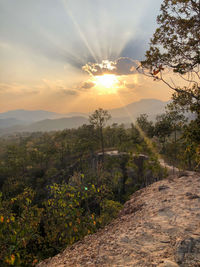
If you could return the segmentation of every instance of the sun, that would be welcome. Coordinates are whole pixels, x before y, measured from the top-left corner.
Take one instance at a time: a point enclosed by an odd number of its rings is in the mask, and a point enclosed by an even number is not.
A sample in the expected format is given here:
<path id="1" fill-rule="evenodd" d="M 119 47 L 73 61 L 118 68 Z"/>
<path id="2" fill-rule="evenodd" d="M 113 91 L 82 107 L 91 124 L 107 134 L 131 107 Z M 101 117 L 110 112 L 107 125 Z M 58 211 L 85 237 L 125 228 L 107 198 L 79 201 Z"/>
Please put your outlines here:
<path id="1" fill-rule="evenodd" d="M 113 74 L 105 74 L 101 76 L 94 76 L 94 82 L 96 85 L 95 87 L 97 88 L 99 93 L 102 94 L 112 94 L 117 92 L 117 86 L 119 81 L 118 80 L 117 76 Z"/>
<path id="2" fill-rule="evenodd" d="M 111 74 L 104 74 L 106 75 L 99 76 L 95 76 L 96 83 L 99 87 L 100 86 L 107 88 L 113 87 L 118 81 L 115 75 Z"/>

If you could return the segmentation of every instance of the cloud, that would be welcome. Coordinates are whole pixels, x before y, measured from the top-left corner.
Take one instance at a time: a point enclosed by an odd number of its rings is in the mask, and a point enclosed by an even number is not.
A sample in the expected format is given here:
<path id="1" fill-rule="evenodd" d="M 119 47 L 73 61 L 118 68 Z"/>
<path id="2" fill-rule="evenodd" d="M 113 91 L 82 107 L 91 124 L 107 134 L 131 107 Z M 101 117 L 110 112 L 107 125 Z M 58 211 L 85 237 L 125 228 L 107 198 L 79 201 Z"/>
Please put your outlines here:
<path id="1" fill-rule="evenodd" d="M 8 91 L 11 91 L 12 89 L 10 85 L 4 83 L 0 83 L 0 93 L 4 93 Z"/>
<path id="2" fill-rule="evenodd" d="M 106 74 L 123 75 L 129 75 L 137 73 L 137 71 L 136 69 L 138 65 L 138 61 L 132 59 L 127 57 L 121 57 L 114 61 L 104 60 L 100 63 L 92 63 L 90 62 L 83 66 L 82 69 L 90 74 L 90 75 L 95 76 L 100 76 Z"/>
<path id="3" fill-rule="evenodd" d="M 15 83 L 0 83 L 0 94 L 10 94 L 14 96 L 18 95 L 21 96 L 30 95 L 34 95 L 39 94 L 39 90 L 36 88 L 35 88 L 21 84 Z"/>
<path id="4" fill-rule="evenodd" d="M 130 58 L 126 57 L 121 57 L 123 58 L 119 58 L 116 62 L 116 74 L 119 75 L 126 75 L 133 74 L 137 72 L 136 69 L 138 66 L 138 65 L 137 61 L 134 60 Z"/>
<path id="5" fill-rule="evenodd" d="M 135 88 L 136 84 L 134 83 L 125 83 L 125 87 L 129 89 L 131 89 Z"/>
<path id="6" fill-rule="evenodd" d="M 83 89 L 89 89 L 95 86 L 95 83 L 91 81 L 87 81 L 82 83 L 80 88 Z"/>
<path id="7" fill-rule="evenodd" d="M 78 92 L 74 90 L 66 89 L 61 89 L 60 92 L 65 95 L 69 95 L 68 96 L 70 95 L 73 96 L 78 94 Z"/>

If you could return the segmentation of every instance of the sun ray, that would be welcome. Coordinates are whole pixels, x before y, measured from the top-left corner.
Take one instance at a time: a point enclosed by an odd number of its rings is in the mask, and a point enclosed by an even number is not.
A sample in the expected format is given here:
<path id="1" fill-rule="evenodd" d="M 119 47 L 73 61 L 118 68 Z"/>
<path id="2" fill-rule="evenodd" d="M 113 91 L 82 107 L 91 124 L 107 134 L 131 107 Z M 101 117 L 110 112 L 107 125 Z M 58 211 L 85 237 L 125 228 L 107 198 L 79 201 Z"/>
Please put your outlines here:
<path id="1" fill-rule="evenodd" d="M 126 104 L 124 102 L 120 96 L 121 95 L 117 93 L 119 92 L 116 93 L 123 108 L 127 114 L 130 119 L 131 122 L 136 128 L 139 132 L 142 137 L 143 137 L 147 145 L 151 150 L 155 156 L 156 156 L 159 161 L 160 159 L 161 161 L 162 157 L 155 148 L 150 138 L 148 138 L 144 131 L 139 126 L 135 121 L 133 118 L 133 117 L 127 108 Z"/>
<path id="2" fill-rule="evenodd" d="M 41 35 L 45 37 L 48 41 L 50 43 L 56 48 L 60 55 L 62 52 L 63 58 L 71 59 L 77 61 L 81 66 L 81 64 L 84 65 L 85 63 L 85 61 L 83 55 L 79 55 L 78 53 L 75 53 L 71 50 L 69 48 L 63 47 L 62 43 L 59 42 L 50 32 L 39 26 L 38 27 L 38 28 L 41 33 Z"/>
<path id="3" fill-rule="evenodd" d="M 96 62 L 98 62 L 98 61 L 94 52 L 90 46 L 87 40 L 87 39 L 84 34 L 79 25 L 75 19 L 71 10 L 69 7 L 69 5 L 67 5 L 67 1 L 66 0 L 62 0 L 63 3 L 66 11 L 68 15 L 71 19 L 81 38 L 91 55 Z"/>
<path id="4" fill-rule="evenodd" d="M 80 37 L 87 48 L 89 52 L 92 57 L 96 62 L 100 62 L 105 59 L 112 59 L 118 58 L 125 47 L 130 40 L 134 35 L 133 29 L 128 27 L 123 33 L 120 38 L 118 33 L 120 25 L 116 26 L 114 22 L 110 18 L 110 13 L 108 13 L 108 9 L 103 7 L 99 8 L 99 19 L 93 16 L 93 12 L 88 13 L 86 18 L 87 22 L 85 29 L 76 18 L 70 6 L 70 0 L 62 0 L 62 2 L 67 14 L 73 23 Z M 111 8 L 109 5 L 109 9 Z M 109 25 L 109 27 L 106 26 Z"/>

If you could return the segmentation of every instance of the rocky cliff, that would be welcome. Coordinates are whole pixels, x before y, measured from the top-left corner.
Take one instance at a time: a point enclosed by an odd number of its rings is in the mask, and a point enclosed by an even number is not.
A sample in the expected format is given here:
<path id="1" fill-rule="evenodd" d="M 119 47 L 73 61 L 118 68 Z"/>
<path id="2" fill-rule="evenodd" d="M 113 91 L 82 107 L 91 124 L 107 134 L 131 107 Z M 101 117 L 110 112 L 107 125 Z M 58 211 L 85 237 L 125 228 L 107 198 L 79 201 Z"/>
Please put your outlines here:
<path id="1" fill-rule="evenodd" d="M 69 247 L 62 253 L 52 258 L 40 263 L 37 267 L 92 266 L 121 266 L 148 267 L 152 266 L 165 267 L 171 267 L 180 266 L 185 267 L 200 266 L 200 173 L 186 172 L 179 175 L 171 176 L 164 180 L 155 183 L 133 194 L 131 198 L 125 205 L 118 218 L 105 228 L 92 235 L 86 236 L 84 239 Z"/>

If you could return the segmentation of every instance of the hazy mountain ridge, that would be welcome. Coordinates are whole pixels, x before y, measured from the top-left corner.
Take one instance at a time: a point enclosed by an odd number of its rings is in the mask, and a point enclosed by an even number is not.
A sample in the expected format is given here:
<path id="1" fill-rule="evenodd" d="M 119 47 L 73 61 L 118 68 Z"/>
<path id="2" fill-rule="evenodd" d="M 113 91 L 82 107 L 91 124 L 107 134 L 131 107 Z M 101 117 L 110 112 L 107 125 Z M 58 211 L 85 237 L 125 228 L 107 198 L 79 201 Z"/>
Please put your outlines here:
<path id="1" fill-rule="evenodd" d="M 16 132 L 35 132 L 44 131 L 42 132 L 51 131 L 63 130 L 65 129 L 76 128 L 84 124 L 88 123 L 88 119 L 87 119 L 83 117 L 73 117 L 69 118 L 51 119 L 47 119 L 32 123 L 28 125 L 17 125 L 7 128 L 1 129 L 0 134 L 0 135 L 9 134 Z"/>
<path id="2" fill-rule="evenodd" d="M 13 118 L 24 121 L 28 121 L 30 122 L 42 120 L 47 119 L 55 119 L 59 117 L 59 116 L 63 116 L 63 114 L 61 114 L 54 112 L 42 110 L 26 110 L 20 109 L 18 110 L 13 110 L 2 113 L 0 113 L 0 119 L 4 119 Z"/>
<path id="3" fill-rule="evenodd" d="M 141 100 L 127 105 L 127 106 L 115 109 L 109 110 L 110 114 L 111 112 L 112 117 L 131 117 L 131 119 L 135 120 L 139 115 L 144 113 L 148 114 L 150 119 L 155 119 L 156 115 L 160 114 L 158 113 L 163 113 L 165 109 L 165 107 L 169 102 L 168 100 L 167 102 L 155 99 L 143 99 Z"/>
<path id="4" fill-rule="evenodd" d="M 84 124 L 88 123 L 89 114 L 78 112 L 72 112 L 65 114 L 41 110 L 15 110 L 1 113 L 0 114 L 0 135 L 8 134 L 16 132 L 24 132 L 47 131 L 51 131 L 67 129 L 72 128 L 76 128 Z M 142 100 L 135 102 L 123 107 L 109 110 L 109 112 L 112 116 L 110 123 L 122 123 L 126 124 L 134 122 L 139 115 L 145 113 L 149 115 L 149 119 L 155 119 L 156 115 L 164 112 L 165 106 L 170 102 L 165 102 L 160 100 L 154 99 L 142 99 Z"/>
<path id="5" fill-rule="evenodd" d="M 31 124 L 25 128 L 28 131 L 49 131 L 62 130 L 66 128 L 68 129 L 72 128 L 76 128 L 80 126 L 81 125 L 88 123 L 88 119 L 87 119 L 83 117 L 72 117 L 68 118 L 52 119 L 48 119 L 36 122 L 32 124 Z"/>
<path id="6" fill-rule="evenodd" d="M 64 117 L 78 117 L 83 116 L 81 117 L 85 117 L 89 116 L 85 113 L 77 112 L 72 112 L 64 114 L 60 113 L 53 112 L 44 110 L 28 110 L 21 109 L 17 110 L 13 110 L 1 113 L 0 114 L 0 119 L 10 119 L 10 118 L 23 121 L 29 121 L 31 124 L 31 122 L 43 120 L 48 119 L 56 119 Z"/>
<path id="7" fill-rule="evenodd" d="M 25 121 L 19 120 L 15 118 L 6 118 L 8 119 L 4 118 L 6 119 L 0 119 L 0 129 L 6 128 L 18 125 L 24 125 L 28 123 Z"/>

